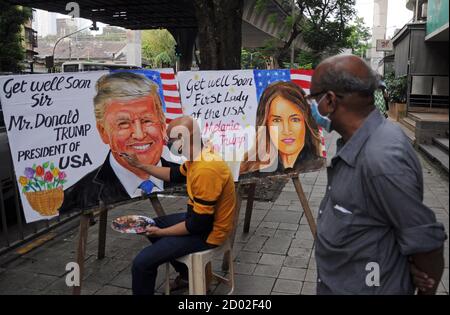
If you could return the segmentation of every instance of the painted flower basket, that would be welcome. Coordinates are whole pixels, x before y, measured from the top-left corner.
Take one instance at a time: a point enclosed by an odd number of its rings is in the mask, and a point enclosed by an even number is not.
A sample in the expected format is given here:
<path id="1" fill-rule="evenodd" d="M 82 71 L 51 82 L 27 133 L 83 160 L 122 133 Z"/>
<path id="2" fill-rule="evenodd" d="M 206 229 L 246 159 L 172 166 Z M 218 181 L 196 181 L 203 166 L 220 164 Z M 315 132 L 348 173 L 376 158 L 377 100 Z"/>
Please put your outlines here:
<path id="1" fill-rule="evenodd" d="M 19 183 L 21 184 L 23 193 L 26 197 L 32 209 L 39 213 L 42 216 L 53 216 L 58 215 L 58 209 L 62 206 L 64 199 L 64 193 L 63 186 L 66 182 L 66 174 L 55 167 L 53 163 L 47 162 L 41 165 L 34 165 L 25 169 L 24 176 L 19 177 Z"/>
<path id="2" fill-rule="evenodd" d="M 58 210 L 62 205 L 64 198 L 64 192 L 62 187 L 58 187 L 50 190 L 33 192 L 25 192 L 25 195 L 31 207 L 41 215 L 44 216 L 54 216 L 58 214 Z"/>

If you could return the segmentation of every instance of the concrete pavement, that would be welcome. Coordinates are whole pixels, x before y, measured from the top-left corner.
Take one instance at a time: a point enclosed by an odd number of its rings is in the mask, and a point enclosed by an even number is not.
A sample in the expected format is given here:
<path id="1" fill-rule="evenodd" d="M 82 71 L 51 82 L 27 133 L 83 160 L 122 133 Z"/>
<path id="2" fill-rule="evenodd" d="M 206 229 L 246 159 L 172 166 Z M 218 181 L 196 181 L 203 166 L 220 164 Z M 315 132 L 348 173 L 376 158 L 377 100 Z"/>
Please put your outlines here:
<path id="1" fill-rule="evenodd" d="M 315 294 L 316 282 L 316 265 L 313 252 L 314 242 L 292 183 L 288 182 L 275 202 L 255 202 L 250 232 L 245 235 L 242 231 L 246 202 L 242 204 L 238 229 L 234 248 L 236 289 L 234 294 L 267 295 L 299 294 L 308 295 Z M 65 285 L 65 267 L 68 262 L 75 261 L 77 234 L 77 230 L 73 229 L 5 266 L 0 266 L 0 294 L 71 294 L 71 289 Z M 106 258 L 100 261 L 96 259 L 98 225 L 94 225 L 89 231 L 83 294 L 131 294 L 131 262 L 135 255 L 149 243 L 144 237 L 119 234 L 108 228 L 107 237 Z M 425 186 L 425 203 L 435 211 L 438 220 L 444 224 L 448 233 L 449 217 L 449 189 L 448 178 L 444 178 L 424 159 L 420 157 L 423 167 Z M 315 215 L 325 191 L 326 183 L 326 170 L 318 172 L 302 174 L 300 178 L 311 207 Z M 141 201 L 112 210 L 109 215 L 109 221 L 121 215 L 130 214 L 155 215 L 148 201 Z M 167 213 L 185 211 L 186 198 L 181 197 L 160 198 Z M 445 247 L 445 273 L 439 288 L 439 294 L 449 294 L 448 240 Z M 329 156 L 333 156 L 335 151 L 335 133 L 327 136 Z M 227 290 L 226 286 L 214 284 L 212 288 L 213 294 L 224 294 Z M 163 292 L 164 269 L 161 269 L 157 280 L 159 293 Z M 213 261 L 213 269 L 220 270 L 221 259 Z"/>

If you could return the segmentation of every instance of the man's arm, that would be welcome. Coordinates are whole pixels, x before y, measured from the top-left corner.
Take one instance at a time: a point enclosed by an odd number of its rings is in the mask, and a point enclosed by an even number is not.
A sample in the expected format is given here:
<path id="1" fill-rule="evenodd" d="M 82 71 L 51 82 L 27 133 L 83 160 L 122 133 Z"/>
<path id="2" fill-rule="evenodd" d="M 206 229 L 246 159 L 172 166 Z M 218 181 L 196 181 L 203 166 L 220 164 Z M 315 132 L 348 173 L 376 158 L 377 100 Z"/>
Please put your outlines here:
<path id="1" fill-rule="evenodd" d="M 222 192 L 222 185 L 216 173 L 209 170 L 201 170 L 193 175 L 191 189 L 193 205 L 188 205 L 188 213 L 185 221 L 170 227 L 162 229 L 152 226 L 147 229 L 147 235 L 155 237 L 192 235 L 204 235 L 212 230 L 214 221 L 214 210 L 217 200 Z M 178 169 L 172 169 L 176 172 L 182 172 Z"/>
<path id="2" fill-rule="evenodd" d="M 414 282 L 419 289 L 418 294 L 423 295 L 431 295 L 435 294 L 438 287 L 443 274 L 444 264 L 443 247 L 436 250 L 426 253 L 413 254 L 411 257 L 411 266 Z"/>
<path id="3" fill-rule="evenodd" d="M 163 167 L 152 165 L 142 165 L 138 167 L 150 175 L 166 182 L 170 182 L 170 178 L 171 168 L 167 167 Z"/>
<path id="4" fill-rule="evenodd" d="M 129 164 L 133 166 L 141 169 L 150 175 L 166 182 L 185 182 L 185 176 L 179 171 L 179 166 L 171 167 L 163 167 L 152 165 L 145 165 L 140 162 L 135 155 L 131 155 L 123 153 L 122 152 L 122 156 L 126 159 Z"/>
<path id="5" fill-rule="evenodd" d="M 146 230 L 148 236 L 155 237 L 176 236 L 183 236 L 188 235 L 190 234 L 186 227 L 186 222 L 184 221 L 175 225 L 165 228 L 162 229 L 155 226 L 148 227 Z"/>
<path id="6" fill-rule="evenodd" d="M 443 225 L 437 222 L 434 214 L 431 209 L 424 205 L 422 201 L 420 187 L 412 173 L 407 170 L 399 174 L 382 175 L 371 178 L 369 188 L 369 192 L 382 216 L 393 227 L 401 253 L 410 258 L 412 278 L 416 287 L 423 289 L 427 289 L 426 294 L 434 294 L 442 275 L 443 269 L 443 260 L 442 247 L 446 237 Z"/>

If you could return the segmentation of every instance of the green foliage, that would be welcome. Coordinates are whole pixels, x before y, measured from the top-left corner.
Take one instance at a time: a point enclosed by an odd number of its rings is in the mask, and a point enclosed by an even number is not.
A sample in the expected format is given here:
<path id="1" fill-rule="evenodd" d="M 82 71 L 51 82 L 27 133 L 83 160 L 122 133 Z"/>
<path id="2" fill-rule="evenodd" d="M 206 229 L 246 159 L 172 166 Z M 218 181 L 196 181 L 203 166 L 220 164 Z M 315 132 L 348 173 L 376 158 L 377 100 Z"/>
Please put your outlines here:
<path id="1" fill-rule="evenodd" d="M 265 8 L 268 2 L 268 0 L 257 0 L 255 4 L 255 6 L 256 12 L 261 13 Z"/>
<path id="2" fill-rule="evenodd" d="M 354 24 L 350 28 L 351 32 L 348 38 L 348 44 L 349 42 L 348 48 L 352 48 L 352 53 L 361 57 L 365 57 L 367 52 L 370 47 L 370 43 L 369 41 L 371 37 L 370 28 L 365 26 L 363 18 L 356 18 Z"/>
<path id="3" fill-rule="evenodd" d="M 290 15 L 286 17 L 284 22 L 289 28 L 293 28 L 295 21 L 294 17 L 291 15 Z M 284 38 L 283 36 L 282 38 Z"/>
<path id="4" fill-rule="evenodd" d="M 278 14 L 276 13 L 272 13 L 274 14 L 270 14 L 268 17 L 269 24 L 274 25 L 276 25 L 278 22 Z"/>
<path id="5" fill-rule="evenodd" d="M 25 52 L 22 43 L 23 39 L 22 34 L 22 26 L 32 15 L 31 9 L 12 5 L 4 0 L 0 0 L 0 72 L 20 72 L 21 68 L 21 61 L 24 60 Z"/>
<path id="6" fill-rule="evenodd" d="M 396 103 L 406 103 L 407 99 L 407 76 L 396 78 L 394 73 L 390 73 L 386 75 L 385 81 L 390 100 L 391 102 Z"/>
<path id="7" fill-rule="evenodd" d="M 358 38 L 365 38 L 365 33 L 366 29 L 360 30 L 362 20 L 356 26 L 349 23 L 355 18 L 355 0 L 296 0 L 297 11 L 295 16 L 290 15 L 284 20 L 285 25 L 290 31 L 286 34 L 279 34 L 285 43 L 295 40 L 300 35 L 310 51 L 309 56 L 310 62 L 304 63 L 300 57 L 300 64 L 306 66 L 314 66 L 322 59 L 330 55 L 337 54 L 344 48 L 353 48 L 352 42 L 355 46 L 355 50 L 360 49 L 355 43 L 359 43 Z M 289 48 L 289 44 L 284 44 L 267 42 L 265 48 L 268 51 L 274 51 L 279 64 L 288 64 L 290 57 Z M 281 0 L 280 3 L 286 12 L 291 14 L 292 10 L 292 2 L 289 0 Z M 350 39 L 352 36 L 357 38 Z"/>
<path id="8" fill-rule="evenodd" d="M 315 55 L 323 57 L 337 53 L 343 48 L 348 48 L 348 39 L 352 30 L 348 23 L 355 17 L 354 0 L 306 0 L 301 2 L 300 7 L 303 6 L 306 19 L 303 23 L 302 35 L 305 42 Z"/>
<path id="9" fill-rule="evenodd" d="M 305 69 L 312 69 L 316 67 L 319 62 L 318 58 L 312 52 L 303 50 L 297 55 L 296 61 L 298 68 Z"/>
<path id="10" fill-rule="evenodd" d="M 171 67 L 175 65 L 176 61 L 175 48 L 176 44 L 175 40 L 168 30 L 146 30 L 142 32 L 142 56 L 150 62 L 152 68 Z"/>
<path id="11" fill-rule="evenodd" d="M 265 56 L 265 55 L 263 51 L 255 49 L 242 49 L 241 58 L 241 68 L 244 69 L 266 69 L 266 59 L 269 57 Z"/>

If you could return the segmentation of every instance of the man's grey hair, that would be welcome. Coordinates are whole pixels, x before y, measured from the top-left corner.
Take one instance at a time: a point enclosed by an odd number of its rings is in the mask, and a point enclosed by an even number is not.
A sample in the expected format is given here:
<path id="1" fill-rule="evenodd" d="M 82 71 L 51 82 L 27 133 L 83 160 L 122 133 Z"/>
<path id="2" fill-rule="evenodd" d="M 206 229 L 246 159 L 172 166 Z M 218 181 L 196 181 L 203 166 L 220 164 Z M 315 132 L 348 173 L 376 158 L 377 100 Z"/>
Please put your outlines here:
<path id="1" fill-rule="evenodd" d="M 339 92 L 344 93 L 348 93 L 355 92 L 365 96 L 373 96 L 374 92 L 379 88 L 379 82 L 376 72 L 369 68 L 367 77 L 361 78 L 354 75 L 342 69 L 338 69 L 337 67 L 329 67 L 321 77 L 319 84 L 322 90 Z"/>
<path id="2" fill-rule="evenodd" d="M 119 99 L 122 101 L 126 101 L 151 95 L 155 105 L 155 109 L 161 124 L 165 124 L 165 117 L 163 112 L 161 99 L 159 93 L 159 86 L 144 76 L 139 74 L 128 72 L 115 72 L 115 73 L 104 75 L 98 80 L 96 86 L 97 94 L 94 98 L 95 115 L 97 121 L 103 121 L 106 106 L 114 99 Z"/>

